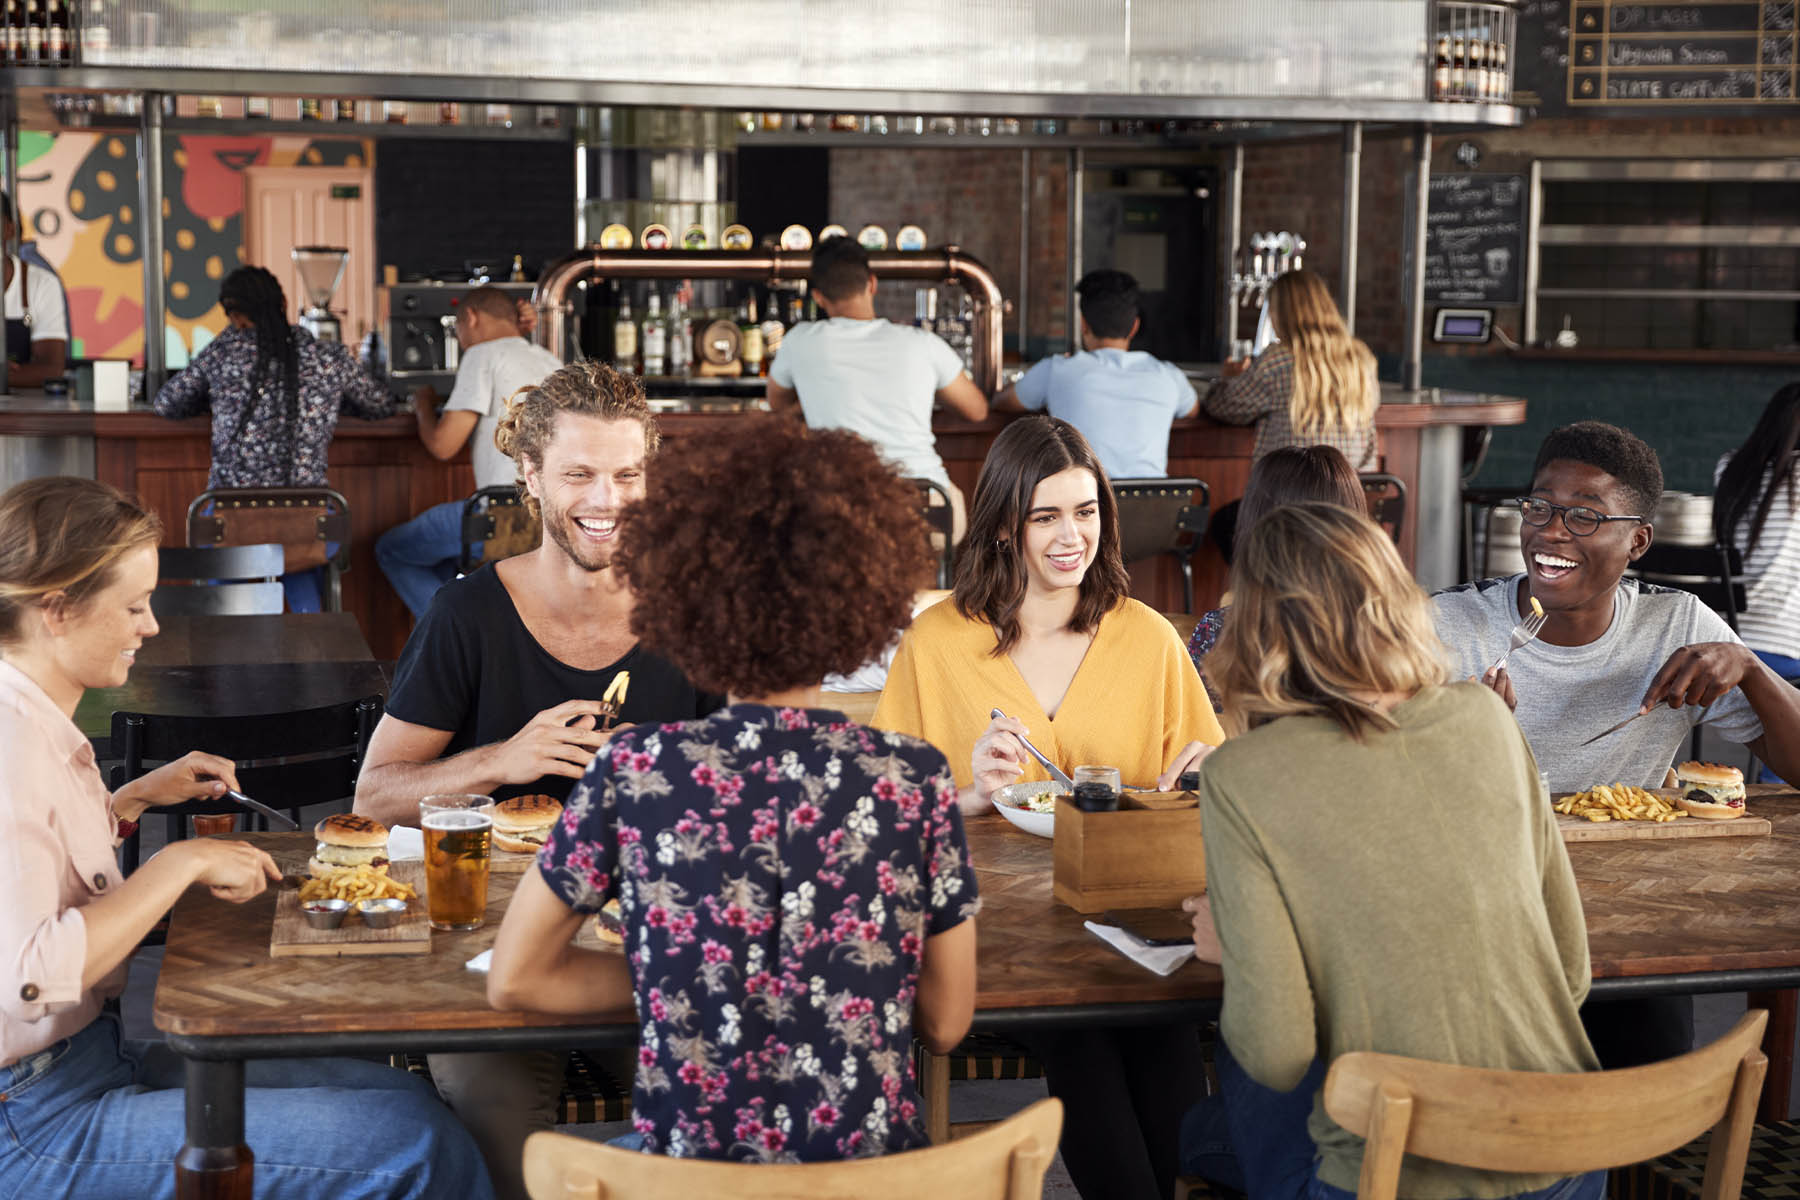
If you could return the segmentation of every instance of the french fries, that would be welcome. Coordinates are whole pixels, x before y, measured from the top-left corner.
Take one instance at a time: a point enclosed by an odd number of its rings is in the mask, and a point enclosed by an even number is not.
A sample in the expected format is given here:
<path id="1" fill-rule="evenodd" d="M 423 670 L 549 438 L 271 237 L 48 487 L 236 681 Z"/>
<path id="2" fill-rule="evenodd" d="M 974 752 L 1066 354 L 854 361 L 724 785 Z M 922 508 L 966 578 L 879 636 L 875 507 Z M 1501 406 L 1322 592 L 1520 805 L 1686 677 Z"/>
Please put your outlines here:
<path id="1" fill-rule="evenodd" d="M 364 864 L 334 872 L 329 878 L 312 878 L 301 885 L 299 899 L 303 902 L 321 899 L 341 899 L 354 904 L 357 900 L 395 898 L 410 900 L 417 897 L 416 889 L 388 875 L 386 865 L 377 867 Z"/>
<path id="2" fill-rule="evenodd" d="M 609 684 L 603 695 L 601 703 L 602 715 L 598 728 L 602 731 L 611 730 L 618 720 L 627 697 L 630 683 L 630 671 L 620 671 Z"/>
<path id="3" fill-rule="evenodd" d="M 1589 790 L 1569 795 L 1554 805 L 1555 811 L 1595 822 L 1618 820 L 1640 820 L 1660 823 L 1675 820 L 1684 814 L 1669 801 L 1634 785 L 1617 783 L 1609 785 L 1599 785 Z"/>

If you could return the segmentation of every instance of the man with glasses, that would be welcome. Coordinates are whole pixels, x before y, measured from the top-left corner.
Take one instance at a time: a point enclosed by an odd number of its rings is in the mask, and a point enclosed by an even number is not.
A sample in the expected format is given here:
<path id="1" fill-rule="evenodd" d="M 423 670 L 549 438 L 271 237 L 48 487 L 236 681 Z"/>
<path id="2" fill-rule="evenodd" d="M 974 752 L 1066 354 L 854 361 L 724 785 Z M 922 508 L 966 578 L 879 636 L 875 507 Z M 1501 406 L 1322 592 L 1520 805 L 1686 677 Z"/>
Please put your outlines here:
<path id="1" fill-rule="evenodd" d="M 1655 451 L 1626 429 L 1591 420 L 1556 428 L 1537 452 L 1530 495 L 1521 498 L 1524 574 L 1456 586 L 1433 596 L 1436 627 L 1460 676 L 1479 677 L 1508 699 L 1552 792 L 1570 792 L 1612 782 L 1658 787 L 1695 726 L 1706 725 L 1728 740 L 1747 746 L 1779 773 L 1800 769 L 1800 695 L 1746 649 L 1724 620 L 1689 593 L 1623 579 L 1624 570 L 1651 547 L 1653 517 L 1662 494 L 1662 473 Z M 1684 1052 L 1692 1042 L 1691 999 L 1589 1005 L 1604 1010 L 1585 1022 L 1604 1067 L 1623 1067 Z M 1534 598 L 1548 617 L 1537 639 L 1509 655 L 1507 668 L 1496 674 L 1489 668 L 1507 651 L 1512 628 L 1533 613 Z M 1589 739 L 1639 711 L 1645 716 L 1590 744 Z"/>

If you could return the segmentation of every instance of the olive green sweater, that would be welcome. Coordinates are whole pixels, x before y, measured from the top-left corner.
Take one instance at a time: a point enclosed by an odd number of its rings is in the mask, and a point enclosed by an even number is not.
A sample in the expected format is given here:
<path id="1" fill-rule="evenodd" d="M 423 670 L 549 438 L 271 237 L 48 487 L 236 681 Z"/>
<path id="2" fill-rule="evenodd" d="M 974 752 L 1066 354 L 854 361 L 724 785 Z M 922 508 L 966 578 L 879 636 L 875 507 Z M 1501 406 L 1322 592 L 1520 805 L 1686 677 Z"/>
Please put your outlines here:
<path id="1" fill-rule="evenodd" d="M 1598 1068 L 1576 1012 L 1591 982 L 1584 919 L 1573 874 L 1527 744 L 1503 702 L 1479 684 L 1427 688 L 1392 711 L 1397 727 L 1356 742 L 1324 717 L 1286 717 L 1229 740 L 1208 758 L 1201 774 L 1208 888 L 1223 951 L 1222 1037 L 1248 1074 L 1272 1089 L 1292 1090 L 1315 1058 L 1371 1050 L 1449 1063 L 1515 1070 L 1574 1072 Z M 1476 1171 L 1408 1156 L 1398 1194 L 1419 1200 L 1504 1196 L 1548 1186 L 1557 1178 Z M 1319 1179 L 1352 1192 L 1357 1186 L 1363 1143 L 1326 1117 L 1321 1096 L 1315 1098 L 1309 1129 L 1320 1151 Z"/>

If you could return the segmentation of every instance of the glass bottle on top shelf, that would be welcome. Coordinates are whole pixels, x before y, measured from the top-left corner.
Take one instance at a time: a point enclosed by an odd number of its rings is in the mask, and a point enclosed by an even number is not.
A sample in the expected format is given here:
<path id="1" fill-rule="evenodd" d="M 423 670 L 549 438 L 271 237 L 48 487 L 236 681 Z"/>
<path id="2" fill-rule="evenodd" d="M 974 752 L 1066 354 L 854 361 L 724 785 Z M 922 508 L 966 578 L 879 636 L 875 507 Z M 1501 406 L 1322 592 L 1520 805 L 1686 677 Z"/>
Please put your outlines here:
<path id="1" fill-rule="evenodd" d="M 657 377 L 667 373 L 668 326 L 662 311 L 661 294 L 653 288 L 649 294 L 646 314 L 643 322 L 642 335 L 643 372 L 646 377 Z"/>
<path id="2" fill-rule="evenodd" d="M 738 320 L 740 332 L 740 359 L 744 374 L 753 376 L 762 374 L 764 355 L 763 335 L 757 316 L 758 309 L 754 290 L 739 307 Z"/>
<path id="3" fill-rule="evenodd" d="M 618 309 L 613 329 L 613 361 L 615 369 L 629 373 L 634 371 L 638 346 L 638 329 L 632 316 L 629 294 L 621 290 Z"/>

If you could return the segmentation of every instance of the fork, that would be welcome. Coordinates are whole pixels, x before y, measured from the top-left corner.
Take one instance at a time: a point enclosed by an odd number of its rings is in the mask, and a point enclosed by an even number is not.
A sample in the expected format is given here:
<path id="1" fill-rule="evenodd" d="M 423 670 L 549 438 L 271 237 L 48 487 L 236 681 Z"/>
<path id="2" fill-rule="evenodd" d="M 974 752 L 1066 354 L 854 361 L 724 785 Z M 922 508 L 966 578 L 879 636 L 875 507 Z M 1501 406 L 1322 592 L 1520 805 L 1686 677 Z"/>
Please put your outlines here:
<path id="1" fill-rule="evenodd" d="M 1504 668 L 1511 653 L 1515 652 L 1536 638 L 1547 621 L 1548 613 L 1534 613 L 1517 624 L 1511 632 L 1509 647 L 1481 677 Z"/>

